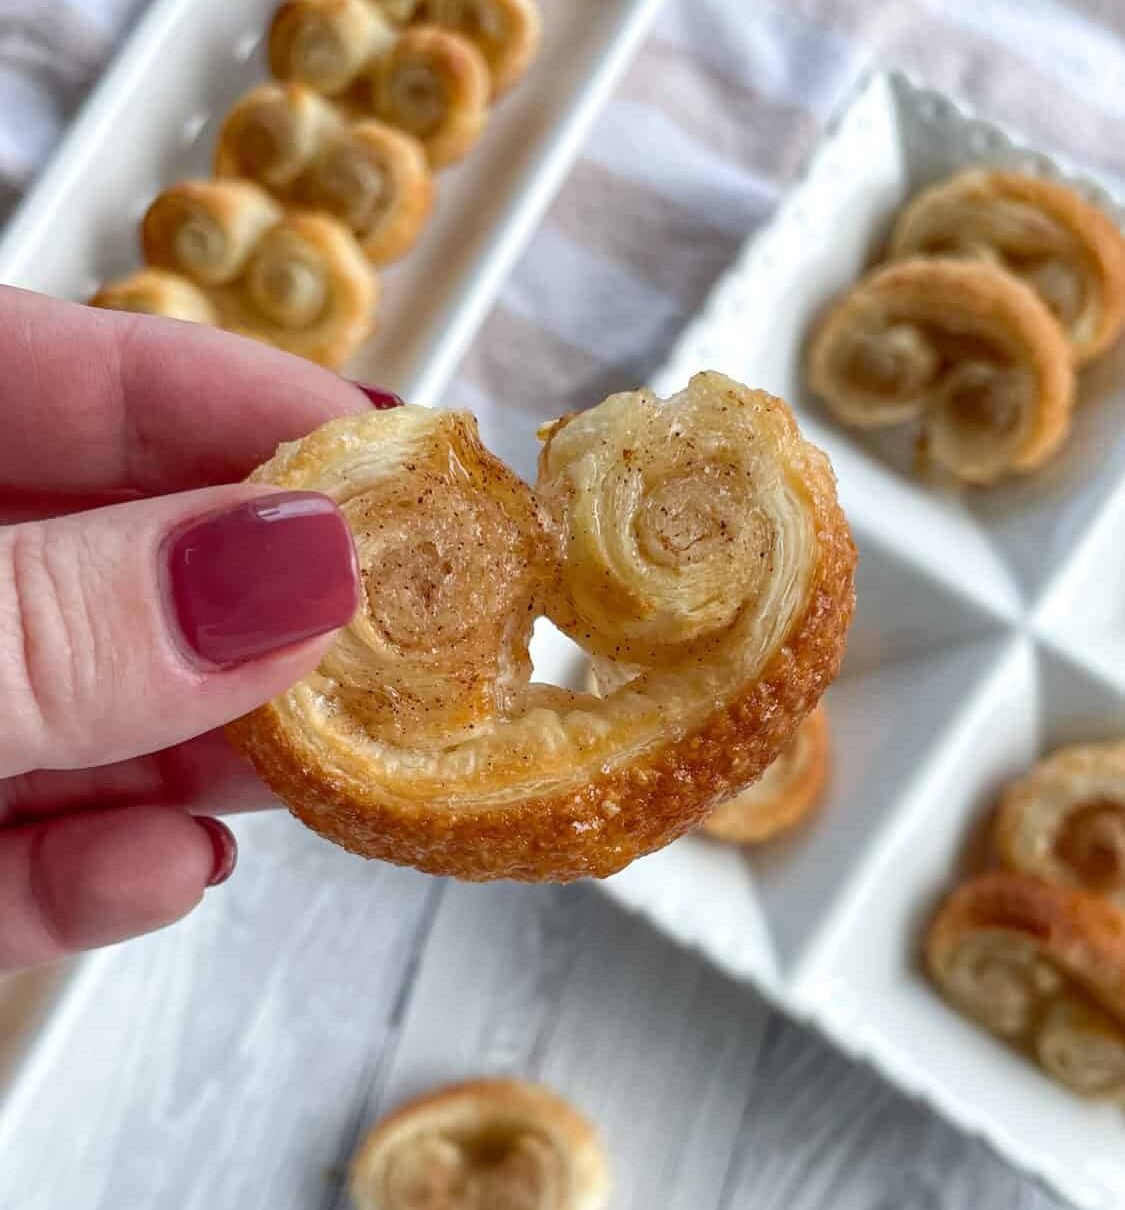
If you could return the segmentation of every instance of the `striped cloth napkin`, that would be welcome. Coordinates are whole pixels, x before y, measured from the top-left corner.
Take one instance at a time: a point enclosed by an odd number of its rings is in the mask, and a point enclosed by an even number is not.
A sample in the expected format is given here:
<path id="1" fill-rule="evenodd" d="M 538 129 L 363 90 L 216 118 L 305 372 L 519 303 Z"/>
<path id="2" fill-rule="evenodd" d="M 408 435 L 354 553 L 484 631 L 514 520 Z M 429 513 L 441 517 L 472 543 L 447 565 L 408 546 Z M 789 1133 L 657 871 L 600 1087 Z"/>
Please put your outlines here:
<path id="1" fill-rule="evenodd" d="M 746 236 L 766 218 L 828 120 L 864 72 L 875 62 L 895 63 L 1022 131 L 1034 142 L 1077 159 L 1125 196 L 1125 0 L 747 0 L 669 0 L 656 28 L 598 123 L 592 137 L 485 324 L 445 401 L 481 415 L 486 440 L 528 474 L 528 418 L 548 418 L 646 380 Z M 24 189 L 113 47 L 147 0 L 0 0 L 0 208 Z M 598 3 L 594 0 L 544 0 L 548 3 Z"/>

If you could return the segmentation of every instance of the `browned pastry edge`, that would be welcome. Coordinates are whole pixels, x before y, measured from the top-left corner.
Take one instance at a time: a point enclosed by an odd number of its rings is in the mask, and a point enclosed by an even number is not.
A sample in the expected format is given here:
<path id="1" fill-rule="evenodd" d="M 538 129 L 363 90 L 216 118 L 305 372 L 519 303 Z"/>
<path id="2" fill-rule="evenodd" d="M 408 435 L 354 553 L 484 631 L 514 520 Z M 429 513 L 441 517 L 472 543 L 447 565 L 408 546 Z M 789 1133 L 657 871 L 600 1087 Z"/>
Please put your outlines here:
<path id="1" fill-rule="evenodd" d="M 1043 954 L 1117 1021 L 1125 1022 L 1125 914 L 1096 896 L 1020 873 L 997 871 L 974 877 L 957 888 L 946 898 L 932 923 L 926 941 L 926 961 L 940 988 L 944 960 L 955 951 L 961 938 L 972 932 L 996 929 L 1028 937 L 1039 945 Z"/>
<path id="2" fill-rule="evenodd" d="M 774 793 L 768 798 L 756 793 L 761 787 L 761 781 L 752 785 L 739 796 L 718 805 L 701 826 L 700 831 L 713 839 L 731 844 L 750 845 L 764 842 L 798 825 L 820 803 L 829 772 L 830 758 L 829 720 L 822 702 L 807 715 L 790 743 L 804 742 L 803 760 L 785 783 L 775 788 Z"/>
<path id="3" fill-rule="evenodd" d="M 492 84 L 492 100 L 497 100 L 513 88 L 527 72 L 538 51 L 542 32 L 542 19 L 536 0 L 484 0 L 484 2 L 500 3 L 508 26 L 508 35 L 499 47 L 490 39 L 476 36 L 460 25 L 447 21 L 449 0 L 427 0 L 423 7 L 423 19 L 440 26 L 446 26 L 474 41 L 487 61 Z"/>
<path id="4" fill-rule="evenodd" d="M 1066 185 L 1014 172 L 969 170 L 968 173 L 979 173 L 1001 196 L 1026 203 L 1043 211 L 1068 229 L 1088 251 L 1099 282 L 1102 301 L 1102 321 L 1096 335 L 1084 345 L 1070 344 L 1075 365 L 1084 365 L 1102 354 L 1116 341 L 1125 323 L 1125 238 L 1111 218 Z M 901 218 L 891 239 L 891 254 L 917 256 L 918 251 L 900 252 L 895 249 L 902 237 L 899 233 Z M 918 197 L 923 197 L 935 190 L 951 187 L 966 173 L 959 173 L 943 183 L 933 186 Z M 908 203 L 902 215 L 908 214 L 912 203 Z"/>
<path id="5" fill-rule="evenodd" d="M 818 455 L 815 467 L 808 452 L 793 457 L 809 459 L 804 484 L 811 507 L 819 556 L 802 610 L 758 679 L 696 728 L 653 745 L 626 765 L 612 767 L 577 788 L 503 805 L 477 804 L 472 810 L 434 809 L 407 812 L 376 800 L 354 801 L 337 781 L 302 761 L 274 708 L 268 704 L 229 725 L 229 736 L 295 816 L 329 839 L 358 854 L 468 880 L 563 881 L 614 874 L 637 857 L 669 843 L 701 823 L 716 801 L 729 797 L 732 785 L 746 786 L 773 761 L 838 672 L 855 603 L 854 576 L 856 553 L 846 519 L 836 499 L 834 478 Z M 784 422 L 795 435 L 797 426 L 787 410 Z"/>

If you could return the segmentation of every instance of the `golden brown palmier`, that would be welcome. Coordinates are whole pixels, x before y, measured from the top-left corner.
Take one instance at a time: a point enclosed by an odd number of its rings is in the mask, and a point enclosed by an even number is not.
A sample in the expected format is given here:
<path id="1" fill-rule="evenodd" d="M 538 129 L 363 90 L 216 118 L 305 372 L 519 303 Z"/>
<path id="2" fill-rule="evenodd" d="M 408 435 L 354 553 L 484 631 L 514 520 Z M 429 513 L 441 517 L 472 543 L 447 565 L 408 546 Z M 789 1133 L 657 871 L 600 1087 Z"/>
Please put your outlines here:
<path id="1" fill-rule="evenodd" d="M 524 76 L 535 56 L 541 37 L 541 17 L 536 0 L 424 0 L 423 11 L 425 19 L 436 25 L 451 28 L 471 39 L 483 54 L 489 68 L 494 99 L 506 92 Z"/>
<path id="2" fill-rule="evenodd" d="M 423 143 L 431 168 L 442 168 L 462 158 L 478 140 L 484 128 L 488 112 L 491 83 L 486 61 L 471 41 L 447 29 L 422 25 L 408 27 L 396 40 L 392 48 L 370 69 L 370 102 L 374 115 L 392 126 L 406 131 Z"/>
<path id="3" fill-rule="evenodd" d="M 534 492 L 482 447 L 471 416 L 410 407 L 338 421 L 287 447 L 255 474 L 254 481 L 325 492 L 337 500 L 353 528 L 366 591 L 364 603 L 313 676 L 231 727 L 231 736 L 282 800 L 308 825 L 352 851 L 458 877 L 557 880 L 608 874 L 697 825 L 713 805 L 748 785 L 775 759 L 837 672 L 854 603 L 854 549 L 826 458 L 802 440 L 785 404 L 716 374 L 700 374 L 683 393 L 663 402 L 646 392 L 623 394 L 548 427 Z M 627 658 L 640 674 L 604 699 L 531 683 L 527 644 L 535 615 L 545 614 L 593 655 Z"/>
<path id="4" fill-rule="evenodd" d="M 190 305 L 192 317 L 274 345 L 331 367 L 341 367 L 373 329 L 379 282 L 350 231 L 327 214 L 281 210 L 258 186 L 244 180 L 185 182 L 170 189 L 154 202 L 145 224 L 145 252 L 183 272 L 181 277 L 168 271 L 156 281 L 141 274 L 98 292 L 96 305 L 136 310 L 146 306 L 157 313 L 175 313 Z M 267 227 L 262 220 L 270 212 L 277 220 Z"/>
<path id="5" fill-rule="evenodd" d="M 1007 867 L 1070 886 L 1082 887 L 1112 899 L 1125 908 L 1125 740 L 1105 744 L 1073 746 L 1059 750 L 1009 786 L 1002 797 L 994 834 L 998 856 Z"/>
<path id="6" fill-rule="evenodd" d="M 1051 1074 L 1085 1095 L 1114 1095 L 1120 1081 L 1104 1078 L 1105 1067 L 1118 1068 L 1125 1032 L 1125 915 L 1101 898 L 1023 874 L 1004 871 L 985 874 L 969 881 L 949 895 L 932 924 L 927 941 L 927 959 L 932 978 L 949 1001 L 984 1027 L 1037 1056 Z"/>
<path id="7" fill-rule="evenodd" d="M 270 83 L 256 88 L 236 104 L 220 133 L 215 159 L 217 177 L 249 177 L 273 192 L 282 201 L 324 211 L 344 222 L 356 235 L 369 261 L 380 267 L 404 255 L 417 240 L 433 207 L 433 180 L 422 145 L 411 136 L 374 119 L 345 123 L 325 101 L 303 85 Z M 329 118 L 316 116 L 327 107 Z"/>
<path id="8" fill-rule="evenodd" d="M 374 1126 L 352 1161 L 350 1189 L 358 1210 L 562 1210 L 604 1210 L 608 1202 L 610 1183 L 607 1157 L 594 1128 L 569 1102 L 539 1085 L 503 1078 L 458 1084 L 413 1100 Z"/>
<path id="9" fill-rule="evenodd" d="M 1074 399 L 1074 377 L 1065 336 L 1035 292 L 1010 274 L 990 264 L 921 258 L 890 264 L 866 276 L 831 308 L 813 337 L 809 355 L 809 384 L 843 423 L 863 428 L 883 427 L 920 417 L 929 455 L 952 474 L 969 483 L 982 484 L 1039 467 L 1056 452 L 1069 433 Z"/>
<path id="10" fill-rule="evenodd" d="M 1068 186 L 1012 172 L 969 169 L 925 190 L 905 208 L 895 225 L 889 248 L 892 257 L 939 256 L 964 257 L 992 262 L 1019 276 L 1037 292 L 1067 333 L 1076 365 L 1086 364 L 1117 339 L 1125 322 L 1125 240 L 1114 221 Z"/>
<path id="11" fill-rule="evenodd" d="M 796 826 L 812 812 L 821 799 L 829 773 L 830 743 L 828 717 L 822 703 L 808 715 L 790 742 L 757 781 L 732 799 L 719 805 L 702 824 L 701 831 L 715 839 L 734 844 L 751 845 L 764 842 Z"/>
<path id="12" fill-rule="evenodd" d="M 173 318 L 213 326 L 218 326 L 218 315 L 206 292 L 192 282 L 175 273 L 163 269 L 146 268 L 101 288 L 89 299 L 89 305 L 100 308 Z"/>
<path id="13" fill-rule="evenodd" d="M 279 80 L 300 82 L 329 97 L 345 92 L 368 66 L 392 47 L 398 32 L 391 15 L 371 0 L 287 0 L 277 10 L 269 31 L 268 54 L 271 73 Z"/>

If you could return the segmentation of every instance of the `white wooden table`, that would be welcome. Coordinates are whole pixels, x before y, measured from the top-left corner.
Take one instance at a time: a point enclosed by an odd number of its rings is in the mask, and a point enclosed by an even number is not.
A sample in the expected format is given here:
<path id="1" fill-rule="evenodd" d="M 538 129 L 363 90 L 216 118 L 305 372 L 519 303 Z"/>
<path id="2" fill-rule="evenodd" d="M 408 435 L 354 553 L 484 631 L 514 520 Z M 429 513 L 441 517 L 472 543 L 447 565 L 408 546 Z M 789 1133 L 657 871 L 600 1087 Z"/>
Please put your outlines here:
<path id="1" fill-rule="evenodd" d="M 280 814 L 237 821 L 244 852 L 238 875 L 182 926 L 89 959 L 61 1016 L 0 1112 L 0 1205 L 6 1210 L 120 1210 L 151 1206 L 196 1210 L 345 1210 L 342 1171 L 363 1127 L 402 1098 L 441 1082 L 480 1073 L 508 1073 L 545 1080 L 574 1099 L 597 1121 L 611 1149 L 616 1177 L 615 1210 L 973 1210 L 1061 1205 L 989 1154 L 768 1008 L 758 998 L 616 909 L 593 888 L 458 885 L 358 860 L 322 842 Z"/>

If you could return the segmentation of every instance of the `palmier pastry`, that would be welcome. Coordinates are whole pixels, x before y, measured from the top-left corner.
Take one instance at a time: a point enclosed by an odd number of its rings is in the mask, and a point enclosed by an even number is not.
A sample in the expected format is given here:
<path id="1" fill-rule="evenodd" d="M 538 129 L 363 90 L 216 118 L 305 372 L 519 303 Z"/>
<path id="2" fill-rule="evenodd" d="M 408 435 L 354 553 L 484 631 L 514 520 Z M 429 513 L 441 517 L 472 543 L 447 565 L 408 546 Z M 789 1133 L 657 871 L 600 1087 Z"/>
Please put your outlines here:
<path id="1" fill-rule="evenodd" d="M 927 452 L 937 463 L 967 483 L 988 484 L 1008 474 L 1030 472 L 1055 453 L 1069 432 L 1074 396 L 1074 378 L 1064 335 L 1036 294 L 1019 280 L 993 265 L 925 258 L 894 263 L 865 277 L 832 307 L 813 337 L 809 363 L 809 383 L 843 423 L 863 428 L 882 427 L 921 417 Z"/>
<path id="2" fill-rule="evenodd" d="M 808 815 L 820 800 L 827 779 L 829 763 L 829 727 L 825 708 L 821 705 L 808 715 L 790 742 L 756 782 L 732 799 L 719 805 L 703 823 L 700 830 L 715 839 L 735 844 L 752 845 L 768 840 L 793 827 Z"/>
<path id="3" fill-rule="evenodd" d="M 892 257 L 934 256 L 969 257 L 993 262 L 1024 279 L 1039 294 L 1067 333 L 1075 364 L 1084 364 L 1101 353 L 1117 338 L 1125 321 L 1125 241 L 1113 220 L 1068 187 L 1017 173 L 972 169 L 923 191 L 901 214 L 890 240 Z"/>
<path id="4" fill-rule="evenodd" d="M 989 1030 L 1036 1055 L 1051 1074 L 1084 1095 L 1116 1094 L 1121 1082 L 1121 1050 L 1125 1036 L 1125 915 L 1099 897 L 1022 874 L 996 871 L 968 881 L 946 900 L 932 925 L 927 942 L 927 962 L 936 984 L 951 1003 Z M 1106 1067 L 1117 1072 L 1107 1079 Z"/>
<path id="5" fill-rule="evenodd" d="M 218 315 L 206 292 L 193 283 L 174 273 L 159 269 L 146 268 L 100 289 L 89 301 L 89 305 L 100 308 L 173 318 L 213 326 L 218 326 Z"/>
<path id="6" fill-rule="evenodd" d="M 198 319 L 274 345 L 330 367 L 340 367 L 372 331 L 378 292 L 377 279 L 350 231 L 327 215 L 302 211 L 282 212 L 259 187 L 244 181 L 185 182 L 168 190 L 153 203 L 144 225 L 144 251 L 196 281 L 209 308 L 197 307 Z M 172 274 L 166 271 L 164 291 L 147 299 L 150 312 L 179 315 L 180 310 L 160 310 L 162 299 L 171 308 L 182 308 L 188 299 L 199 299 L 190 281 L 171 289 Z M 128 309 L 137 310 L 137 277 L 100 291 L 93 301 L 104 307 L 128 301 Z M 251 241 L 247 233 L 258 228 L 260 217 L 269 206 L 281 217 Z"/>
<path id="7" fill-rule="evenodd" d="M 361 1145 L 351 1165 L 350 1188 L 357 1210 L 603 1210 L 608 1203 L 610 1184 L 607 1158 L 594 1128 L 566 1100 L 536 1084 L 495 1078 L 455 1085 L 408 1103 L 376 1125 Z"/>
<path id="8" fill-rule="evenodd" d="M 425 18 L 437 25 L 454 29 L 472 40 L 482 52 L 489 67 L 494 98 L 509 90 L 526 72 L 537 51 L 541 34 L 541 17 L 535 0 L 425 0 L 423 10 Z"/>
<path id="9" fill-rule="evenodd" d="M 1106 744 L 1070 747 L 1058 751 L 1009 787 L 1002 799 L 994 833 L 999 858 L 1007 867 L 1067 885 L 1082 887 L 1112 899 L 1125 908 L 1125 741 Z"/>
<path id="10" fill-rule="evenodd" d="M 370 68 L 370 103 L 375 117 L 420 139 L 432 168 L 441 168 L 462 158 L 478 140 L 487 118 L 491 85 L 487 63 L 472 42 L 456 33 L 434 26 L 410 26 L 398 37 L 390 51 Z"/>
<path id="11" fill-rule="evenodd" d="M 371 0 L 287 0 L 277 10 L 269 31 L 268 55 L 271 72 L 279 80 L 301 82 L 328 96 L 344 92 L 373 61 L 390 49 L 399 33 L 388 12 Z"/>
<path id="12" fill-rule="evenodd" d="M 231 736 L 279 796 L 309 826 L 355 852 L 464 878 L 566 879 L 611 873 L 698 824 L 712 806 L 750 784 L 781 751 L 837 672 L 854 602 L 854 549 L 825 457 L 803 441 L 785 404 L 716 374 L 701 374 L 681 394 L 662 402 L 646 392 L 623 394 L 548 427 L 534 492 L 484 449 L 469 415 L 408 407 L 336 421 L 278 452 L 253 481 L 327 493 L 339 503 L 354 532 L 366 592 L 362 606 L 312 676 L 231 727 Z M 629 661 L 639 674 L 605 699 L 531 683 L 527 639 L 538 614 L 544 614 L 593 655 Z"/>
<path id="13" fill-rule="evenodd" d="M 312 120 L 317 137 L 305 138 L 303 117 L 328 104 L 302 85 L 260 85 L 235 106 L 220 133 L 215 160 L 216 176 L 249 176 L 270 188 L 280 199 L 330 213 L 351 228 L 371 263 L 382 266 L 405 254 L 415 243 L 432 209 L 434 189 L 424 150 L 415 138 L 373 119 L 350 123 Z M 276 184 L 275 165 L 286 163 L 286 184 Z M 278 142 L 288 132 L 295 138 L 292 148 Z"/>

